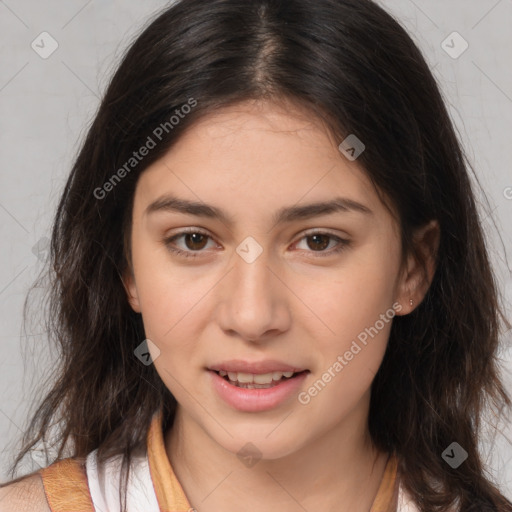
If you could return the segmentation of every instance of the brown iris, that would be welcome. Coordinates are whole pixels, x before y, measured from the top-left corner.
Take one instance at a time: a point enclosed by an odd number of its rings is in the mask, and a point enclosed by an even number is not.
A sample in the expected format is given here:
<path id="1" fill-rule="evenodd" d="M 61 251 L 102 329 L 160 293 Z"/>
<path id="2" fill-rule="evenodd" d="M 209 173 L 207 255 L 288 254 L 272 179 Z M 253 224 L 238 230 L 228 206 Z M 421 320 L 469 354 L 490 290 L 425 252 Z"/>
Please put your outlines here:
<path id="1" fill-rule="evenodd" d="M 321 234 L 313 234 L 315 235 L 311 235 L 307 236 L 308 242 L 308 247 L 311 249 L 316 249 L 321 250 L 326 248 L 329 244 L 329 240 L 331 237 L 327 235 Z M 313 246 L 309 243 L 309 239 L 314 239 L 317 241 L 313 242 Z M 324 239 L 325 243 L 321 243 L 318 239 Z"/>
<path id="2" fill-rule="evenodd" d="M 199 250 L 204 248 L 208 240 L 208 236 L 200 233 L 186 233 L 184 235 L 185 243 L 188 249 L 195 250 Z M 191 244 L 188 242 L 191 241 Z"/>

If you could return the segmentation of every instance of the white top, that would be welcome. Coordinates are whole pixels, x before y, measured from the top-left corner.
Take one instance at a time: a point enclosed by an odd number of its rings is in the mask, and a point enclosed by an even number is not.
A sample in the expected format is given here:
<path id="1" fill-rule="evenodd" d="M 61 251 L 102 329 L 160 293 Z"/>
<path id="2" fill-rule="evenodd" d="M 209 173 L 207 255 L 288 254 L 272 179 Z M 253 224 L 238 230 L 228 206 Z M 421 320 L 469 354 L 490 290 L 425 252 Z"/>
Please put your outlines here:
<path id="1" fill-rule="evenodd" d="M 113 512 L 121 510 L 119 493 L 121 462 L 122 458 L 120 455 L 109 459 L 102 465 L 98 467 L 96 455 L 97 449 L 89 454 L 86 460 L 86 470 L 90 492 L 96 512 Z M 149 462 L 146 454 L 135 455 L 132 459 L 128 484 L 127 507 L 127 512 L 160 512 L 149 468 Z M 419 512 L 419 510 L 401 484 L 399 490 L 397 512 Z"/>
<path id="2" fill-rule="evenodd" d="M 402 485 L 400 483 L 399 489 L 397 512 L 419 512 L 418 508 L 410 496 Z"/>
<path id="3" fill-rule="evenodd" d="M 110 458 L 102 465 L 98 466 L 96 454 L 96 449 L 87 456 L 86 463 L 86 471 L 90 493 L 96 512 L 113 512 L 121 510 L 119 493 L 122 456 L 121 455 Z M 127 491 L 127 512 L 160 512 L 150 473 L 147 455 L 142 456 L 136 455 L 132 459 Z"/>

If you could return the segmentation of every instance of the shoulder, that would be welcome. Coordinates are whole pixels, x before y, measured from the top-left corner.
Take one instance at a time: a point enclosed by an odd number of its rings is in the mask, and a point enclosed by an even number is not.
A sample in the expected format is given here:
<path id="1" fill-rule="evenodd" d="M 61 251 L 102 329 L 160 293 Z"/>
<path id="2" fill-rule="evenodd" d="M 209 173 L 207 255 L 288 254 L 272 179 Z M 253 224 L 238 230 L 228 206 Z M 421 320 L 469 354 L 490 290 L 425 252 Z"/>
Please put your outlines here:
<path id="1" fill-rule="evenodd" d="M 0 512 L 52 512 L 47 501 L 40 473 L 35 473 L 0 487 Z"/>

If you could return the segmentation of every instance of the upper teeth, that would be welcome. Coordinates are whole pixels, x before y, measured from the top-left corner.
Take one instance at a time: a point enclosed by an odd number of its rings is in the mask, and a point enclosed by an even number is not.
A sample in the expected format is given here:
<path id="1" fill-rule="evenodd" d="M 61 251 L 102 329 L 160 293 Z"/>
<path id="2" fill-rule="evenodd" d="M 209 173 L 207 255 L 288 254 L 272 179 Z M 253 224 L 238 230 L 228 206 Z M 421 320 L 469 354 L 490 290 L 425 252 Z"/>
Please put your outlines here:
<path id="1" fill-rule="evenodd" d="M 219 375 L 223 377 L 227 375 L 232 382 L 238 381 L 240 383 L 270 384 L 273 381 L 279 381 L 283 376 L 287 378 L 292 376 L 294 372 L 274 372 L 263 374 L 254 374 L 239 372 L 227 372 L 220 369 Z"/>

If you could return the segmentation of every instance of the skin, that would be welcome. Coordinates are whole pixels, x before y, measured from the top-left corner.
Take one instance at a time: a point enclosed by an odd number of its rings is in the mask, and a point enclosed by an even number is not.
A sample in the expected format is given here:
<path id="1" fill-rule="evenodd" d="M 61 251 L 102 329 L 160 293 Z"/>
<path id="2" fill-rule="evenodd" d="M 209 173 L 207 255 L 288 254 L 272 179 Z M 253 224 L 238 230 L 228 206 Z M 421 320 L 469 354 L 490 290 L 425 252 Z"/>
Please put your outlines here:
<path id="1" fill-rule="evenodd" d="M 388 456 L 372 447 L 367 425 L 371 384 L 384 356 L 391 326 L 391 321 L 305 406 L 295 396 L 273 409 L 259 413 L 238 411 L 225 403 L 212 387 L 207 365 L 235 358 L 251 360 L 275 359 L 310 370 L 301 390 L 308 390 L 366 328 L 373 325 L 395 303 L 400 303 L 400 315 L 409 313 L 423 298 L 432 279 L 439 226 L 434 221 L 417 232 L 416 240 L 427 266 L 427 276 L 413 256 L 401 262 L 399 228 L 358 163 L 345 158 L 322 123 L 297 105 L 252 101 L 225 108 L 196 122 L 163 158 L 151 165 L 140 177 L 135 191 L 131 240 L 132 269 L 123 278 L 132 309 L 142 314 L 146 335 L 161 351 L 154 363 L 160 377 L 179 402 L 173 428 L 165 433 L 166 451 L 190 504 L 200 512 L 246 510 L 261 511 L 337 510 L 368 511 L 377 492 Z M 338 212 L 274 226 L 271 216 L 281 208 L 332 199 L 340 195 L 366 205 L 373 213 Z M 224 209 L 234 223 L 170 211 L 146 212 L 147 205 L 169 193 L 180 198 L 202 202 Z M 192 239 L 182 236 L 168 244 L 199 255 L 192 259 L 170 253 L 164 240 L 189 227 L 203 230 L 211 237 Z M 254 238 L 264 251 L 253 263 L 247 263 L 235 250 L 248 235 Z M 250 468 L 241 463 L 236 453 L 249 441 L 258 448 L 263 458 Z M 311 239 L 311 229 L 350 241 L 339 254 L 332 251 L 339 246 L 336 238 Z"/>

